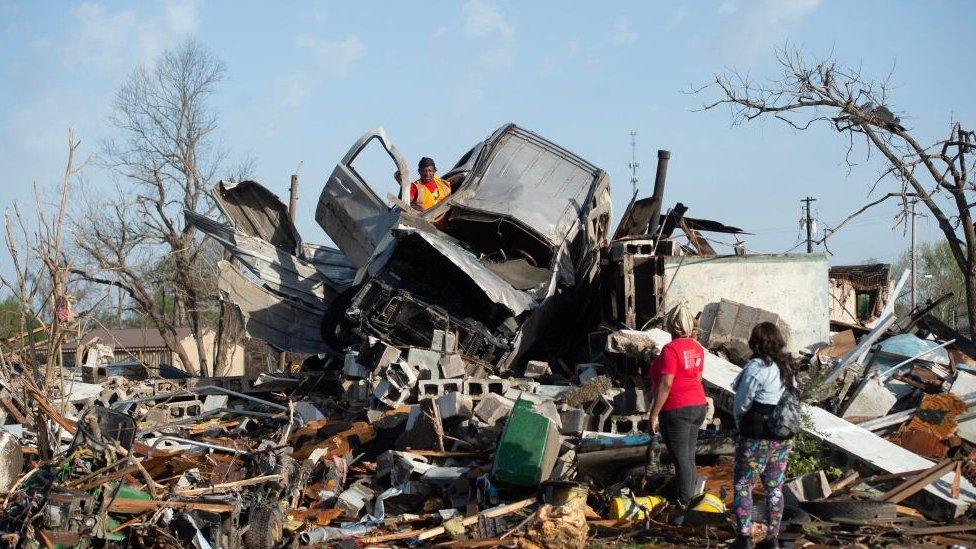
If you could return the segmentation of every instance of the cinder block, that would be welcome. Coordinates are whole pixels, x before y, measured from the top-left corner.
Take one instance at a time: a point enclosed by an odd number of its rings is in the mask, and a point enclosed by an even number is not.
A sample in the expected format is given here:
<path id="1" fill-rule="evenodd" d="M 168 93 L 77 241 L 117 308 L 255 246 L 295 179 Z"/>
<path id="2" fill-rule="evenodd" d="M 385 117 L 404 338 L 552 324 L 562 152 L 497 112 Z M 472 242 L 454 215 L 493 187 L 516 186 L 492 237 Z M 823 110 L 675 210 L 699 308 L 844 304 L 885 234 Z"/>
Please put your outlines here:
<path id="1" fill-rule="evenodd" d="M 401 351 L 395 347 L 378 340 L 371 342 L 361 347 L 357 361 L 370 371 L 375 372 L 388 366 L 399 359 L 401 355 Z"/>
<path id="2" fill-rule="evenodd" d="M 418 372 L 417 368 L 401 360 L 390 364 L 386 369 L 382 377 L 402 390 L 408 390 L 416 385 L 418 378 Z"/>
<path id="3" fill-rule="evenodd" d="M 551 398 L 556 399 L 562 394 L 574 391 L 577 387 L 564 385 L 545 385 L 539 384 L 532 389 L 533 393 Z"/>
<path id="4" fill-rule="evenodd" d="M 464 381 L 464 388 L 463 392 L 471 397 L 472 399 L 477 400 L 484 398 L 490 393 L 502 396 L 510 387 L 510 382 L 503 379 L 492 379 L 469 379 Z"/>
<path id="5" fill-rule="evenodd" d="M 648 402 L 647 395 L 644 390 L 636 388 L 631 388 L 615 396 L 613 403 L 615 413 L 619 415 L 626 415 L 638 413 L 648 413 Z"/>
<path id="6" fill-rule="evenodd" d="M 465 363 L 459 354 L 444 354 L 439 362 L 441 377 L 442 379 L 461 378 L 465 376 Z"/>
<path id="7" fill-rule="evenodd" d="M 612 401 L 604 395 L 601 395 L 593 401 L 587 409 L 587 413 L 591 418 L 591 429 L 601 431 L 610 432 L 610 427 L 609 420 L 614 411 Z"/>
<path id="8" fill-rule="evenodd" d="M 478 402 L 473 411 L 474 416 L 489 425 L 494 425 L 501 419 L 507 417 L 511 412 L 514 405 L 512 401 L 494 393 L 489 393 Z"/>
<path id="9" fill-rule="evenodd" d="M 533 411 L 550 419 L 558 430 L 562 428 L 562 423 L 560 415 L 554 402 L 548 399 L 541 402 L 534 404 L 532 408 Z"/>
<path id="10" fill-rule="evenodd" d="M 418 382 L 418 395 L 420 398 L 429 397 L 435 397 L 454 392 L 461 392 L 463 388 L 463 381 L 459 379 L 443 379 L 439 380 L 423 380 Z"/>
<path id="11" fill-rule="evenodd" d="M 457 337 L 455 333 L 441 330 L 433 330 L 431 346 L 431 350 L 443 353 L 457 353 Z"/>
<path id="12" fill-rule="evenodd" d="M 374 497 L 374 493 L 361 481 L 357 481 L 338 496 L 335 507 L 342 510 L 347 518 L 352 519 L 358 518 L 360 513 L 363 509 Z"/>
<path id="13" fill-rule="evenodd" d="M 797 506 L 799 502 L 818 500 L 829 497 L 832 493 L 829 482 L 824 471 L 820 470 L 815 472 L 800 476 L 786 483 L 783 488 L 784 499 L 786 506 Z"/>
<path id="14" fill-rule="evenodd" d="M 381 379 L 377 384 L 373 392 L 373 396 L 378 400 L 384 404 L 391 407 L 395 407 L 406 401 L 410 395 L 410 389 L 403 389 L 386 379 Z"/>
<path id="15" fill-rule="evenodd" d="M 440 379 L 440 370 L 438 364 L 442 356 L 441 353 L 431 350 L 412 347 L 408 349 L 406 361 L 407 365 L 417 370 L 419 374 L 419 379 Z"/>
<path id="16" fill-rule="evenodd" d="M 591 363 L 577 364 L 577 374 L 580 384 L 586 383 L 586 382 L 603 374 L 605 369 L 602 364 Z"/>
<path id="17" fill-rule="evenodd" d="M 577 408 L 571 408 L 560 413 L 560 418 L 562 426 L 560 434 L 578 436 L 585 430 L 590 428 L 591 417 L 584 410 Z"/>
<path id="18" fill-rule="evenodd" d="M 609 432 L 617 434 L 636 434 L 648 431 L 648 423 L 646 415 L 629 415 L 625 416 L 615 415 L 610 417 L 610 427 Z"/>
<path id="19" fill-rule="evenodd" d="M 530 360 L 526 365 L 524 376 L 528 378 L 537 378 L 546 375 L 551 374 L 551 370 L 549 365 L 547 362 L 534 360 Z"/>
<path id="20" fill-rule="evenodd" d="M 512 387 L 507 390 L 502 396 L 516 402 L 520 398 L 536 404 L 540 404 L 546 402 L 552 402 L 553 399 L 542 395 L 538 395 L 518 388 Z"/>
<path id="21" fill-rule="evenodd" d="M 373 371 L 358 362 L 359 353 L 351 351 L 344 356 L 343 373 L 346 377 L 357 379 L 368 378 Z"/>
<path id="22" fill-rule="evenodd" d="M 444 419 L 458 418 L 463 419 L 468 419 L 472 417 L 474 404 L 470 397 L 459 392 L 449 392 L 436 398 L 435 402 L 440 410 L 441 418 Z"/>

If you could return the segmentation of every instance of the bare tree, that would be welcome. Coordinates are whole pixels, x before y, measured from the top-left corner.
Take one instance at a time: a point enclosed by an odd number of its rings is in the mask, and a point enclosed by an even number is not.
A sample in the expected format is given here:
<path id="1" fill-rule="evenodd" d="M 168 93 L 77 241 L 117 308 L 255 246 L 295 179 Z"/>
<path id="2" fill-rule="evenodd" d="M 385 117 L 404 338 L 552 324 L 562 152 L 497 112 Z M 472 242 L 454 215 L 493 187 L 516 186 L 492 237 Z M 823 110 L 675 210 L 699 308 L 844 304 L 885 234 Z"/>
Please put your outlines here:
<path id="1" fill-rule="evenodd" d="M 216 143 L 217 120 L 209 102 L 224 74 L 224 64 L 196 41 L 191 39 L 176 49 L 162 54 L 152 67 L 136 69 L 117 93 L 111 121 L 121 134 L 105 145 L 101 160 L 123 178 L 124 189 L 111 205 L 93 204 L 78 215 L 75 230 L 77 247 L 85 252 L 88 264 L 73 271 L 83 279 L 121 289 L 156 325 L 168 346 L 192 372 L 192 363 L 177 342 L 176 327 L 188 323 L 196 342 L 200 375 L 220 374 L 203 343 L 209 313 L 217 310 L 212 280 L 204 256 L 205 245 L 194 237 L 194 229 L 183 221 L 183 209 L 209 214 L 215 208 L 207 193 L 226 158 Z M 164 297 L 153 291 L 149 276 L 163 277 Z M 169 317 L 163 308 L 168 290 L 176 308 Z"/>
<path id="2" fill-rule="evenodd" d="M 12 339 L 18 362 L 26 375 L 33 375 L 45 390 L 51 389 L 55 373 L 61 373 L 61 346 L 76 324 L 76 315 L 72 308 L 73 294 L 69 276 L 71 264 L 62 242 L 71 181 L 83 167 L 84 163 L 78 164 L 75 158 L 79 143 L 70 129 L 68 135 L 68 156 L 59 189 L 54 218 L 49 217 L 46 204 L 35 184 L 35 219 L 30 222 L 25 220 L 20 207 L 16 205 L 5 216 L 5 240 L 14 278 L 0 277 L 0 284 L 10 290 L 20 304 L 20 333 Z M 36 361 L 42 354 L 35 344 L 35 332 L 43 336 L 45 346 L 43 371 L 38 370 Z M 58 379 L 63 387 L 63 376 L 58 375 Z M 7 363 L 8 359 L 5 354 L 2 362 Z"/>
<path id="3" fill-rule="evenodd" d="M 871 206 L 892 197 L 901 200 L 905 214 L 909 200 L 917 199 L 926 206 L 946 238 L 955 263 L 964 276 L 969 324 L 976 327 L 976 235 L 971 208 L 976 204 L 974 183 L 976 135 L 958 122 L 950 122 L 943 138 L 925 146 L 915 135 L 915 131 L 904 126 L 888 104 L 888 79 L 874 80 L 863 76 L 859 69 L 841 66 L 832 58 L 808 60 L 797 49 L 786 46 L 776 55 L 783 73 L 779 78 L 765 83 L 756 83 L 747 76 L 737 72 L 716 75 L 711 83 L 694 91 L 698 93 L 719 91 L 719 98 L 703 105 L 703 111 L 723 106 L 729 106 L 734 125 L 761 118 L 775 118 L 798 130 L 805 130 L 821 124 L 843 134 L 848 140 L 846 159 L 849 166 L 855 165 L 856 150 L 864 149 L 869 159 L 872 152 L 881 153 L 886 167 L 871 187 L 872 192 L 882 182 L 891 182 L 896 187 Z"/>

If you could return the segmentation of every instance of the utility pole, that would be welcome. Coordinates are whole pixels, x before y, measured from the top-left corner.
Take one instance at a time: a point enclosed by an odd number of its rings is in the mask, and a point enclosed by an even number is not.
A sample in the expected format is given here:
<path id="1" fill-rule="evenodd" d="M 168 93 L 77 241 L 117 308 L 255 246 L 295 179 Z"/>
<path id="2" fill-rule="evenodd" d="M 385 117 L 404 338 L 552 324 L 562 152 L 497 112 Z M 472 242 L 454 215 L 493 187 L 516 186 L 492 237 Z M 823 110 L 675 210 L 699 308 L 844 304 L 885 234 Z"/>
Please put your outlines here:
<path id="1" fill-rule="evenodd" d="M 916 306 L 916 255 L 915 212 L 916 200 L 911 201 L 911 217 L 910 228 L 911 238 L 910 261 L 911 276 L 910 281 L 910 298 L 911 310 L 914 310 Z"/>
<path id="2" fill-rule="evenodd" d="M 291 175 L 290 180 L 288 214 L 290 220 L 294 226 L 297 213 L 298 185 L 298 176 L 297 173 Z M 287 352 L 281 349 L 278 355 L 278 367 L 280 371 L 284 372 L 287 366 Z"/>
<path id="3" fill-rule="evenodd" d="M 812 248 L 813 243 L 812 236 L 812 228 L 811 205 L 817 199 L 810 197 L 800 200 L 805 203 L 805 216 L 807 253 L 812 253 L 813 249 Z"/>
<path id="4" fill-rule="evenodd" d="M 637 171 L 640 165 L 636 156 L 636 130 L 631 130 L 630 133 L 631 138 L 632 158 L 631 162 L 628 165 L 631 171 L 631 176 L 630 180 L 635 198 L 638 190 L 639 175 Z"/>

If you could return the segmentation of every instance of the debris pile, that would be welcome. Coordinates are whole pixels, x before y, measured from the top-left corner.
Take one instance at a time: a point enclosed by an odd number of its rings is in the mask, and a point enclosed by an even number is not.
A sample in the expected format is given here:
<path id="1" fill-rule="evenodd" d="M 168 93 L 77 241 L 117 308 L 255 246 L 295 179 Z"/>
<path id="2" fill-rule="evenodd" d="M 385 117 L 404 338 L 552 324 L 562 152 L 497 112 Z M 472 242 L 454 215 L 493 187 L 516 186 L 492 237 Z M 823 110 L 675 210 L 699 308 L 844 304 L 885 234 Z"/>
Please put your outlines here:
<path id="1" fill-rule="evenodd" d="M 141 367 L 103 343 L 90 348 L 89 360 L 47 376 L 47 384 L 27 362 L 4 362 L 0 377 L 0 537 L 5 545 L 247 548 L 322 545 L 584 547 L 600 542 L 659 542 L 703 546 L 734 537 L 728 515 L 736 431 L 730 413 L 733 380 L 749 357 L 748 336 L 755 323 L 770 320 L 790 335 L 790 351 L 800 358 L 807 424 L 795 450 L 798 465 L 786 488 L 788 514 L 782 540 L 827 544 L 972 544 L 976 530 L 968 509 L 976 499 L 976 368 L 976 345 L 931 315 L 933 304 L 922 306 L 898 325 L 893 306 L 887 268 L 839 270 L 831 291 L 823 255 L 749 256 L 740 242 L 732 256 L 715 256 L 708 233 L 745 234 L 741 229 L 689 216 L 681 203 L 661 214 L 668 153 L 661 150 L 653 196 L 631 202 L 611 239 L 607 174 L 561 147 L 510 124 L 474 147 L 443 178 L 454 190 L 447 200 L 420 213 L 381 201 L 350 165 L 365 144 L 376 138 L 388 152 L 406 186 L 406 164 L 380 128 L 364 135 L 334 172 L 320 199 L 316 217 L 339 249 L 303 243 L 279 199 L 256 182 L 221 183 L 213 194 L 227 223 L 188 212 L 187 221 L 225 248 L 218 283 L 249 337 L 304 359 L 299 367 L 245 376 L 166 379 L 167 369 Z M 678 300 L 698 313 L 699 340 L 707 350 L 703 378 L 710 400 L 697 445 L 700 496 L 683 509 L 674 504 L 674 470 L 660 437 L 647 432 L 652 398 L 645 369 L 671 337 L 660 329 L 662 313 Z M 868 289 L 875 300 L 863 311 L 840 314 L 829 334 L 828 298 L 835 294 L 849 302 Z"/>

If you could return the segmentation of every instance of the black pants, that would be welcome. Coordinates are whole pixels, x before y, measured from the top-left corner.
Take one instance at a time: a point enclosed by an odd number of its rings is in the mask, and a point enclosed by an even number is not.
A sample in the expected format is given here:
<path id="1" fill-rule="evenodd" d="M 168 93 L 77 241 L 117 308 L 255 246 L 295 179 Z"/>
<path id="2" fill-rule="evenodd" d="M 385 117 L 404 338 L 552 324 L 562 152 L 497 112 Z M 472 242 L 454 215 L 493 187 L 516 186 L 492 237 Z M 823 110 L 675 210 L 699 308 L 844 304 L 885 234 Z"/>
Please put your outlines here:
<path id="1" fill-rule="evenodd" d="M 695 459 L 697 447 L 698 432 L 705 418 L 707 411 L 707 405 L 685 407 L 660 413 L 660 427 L 663 439 L 676 470 L 678 493 L 678 502 L 683 505 L 696 495 L 697 476 Z"/>

